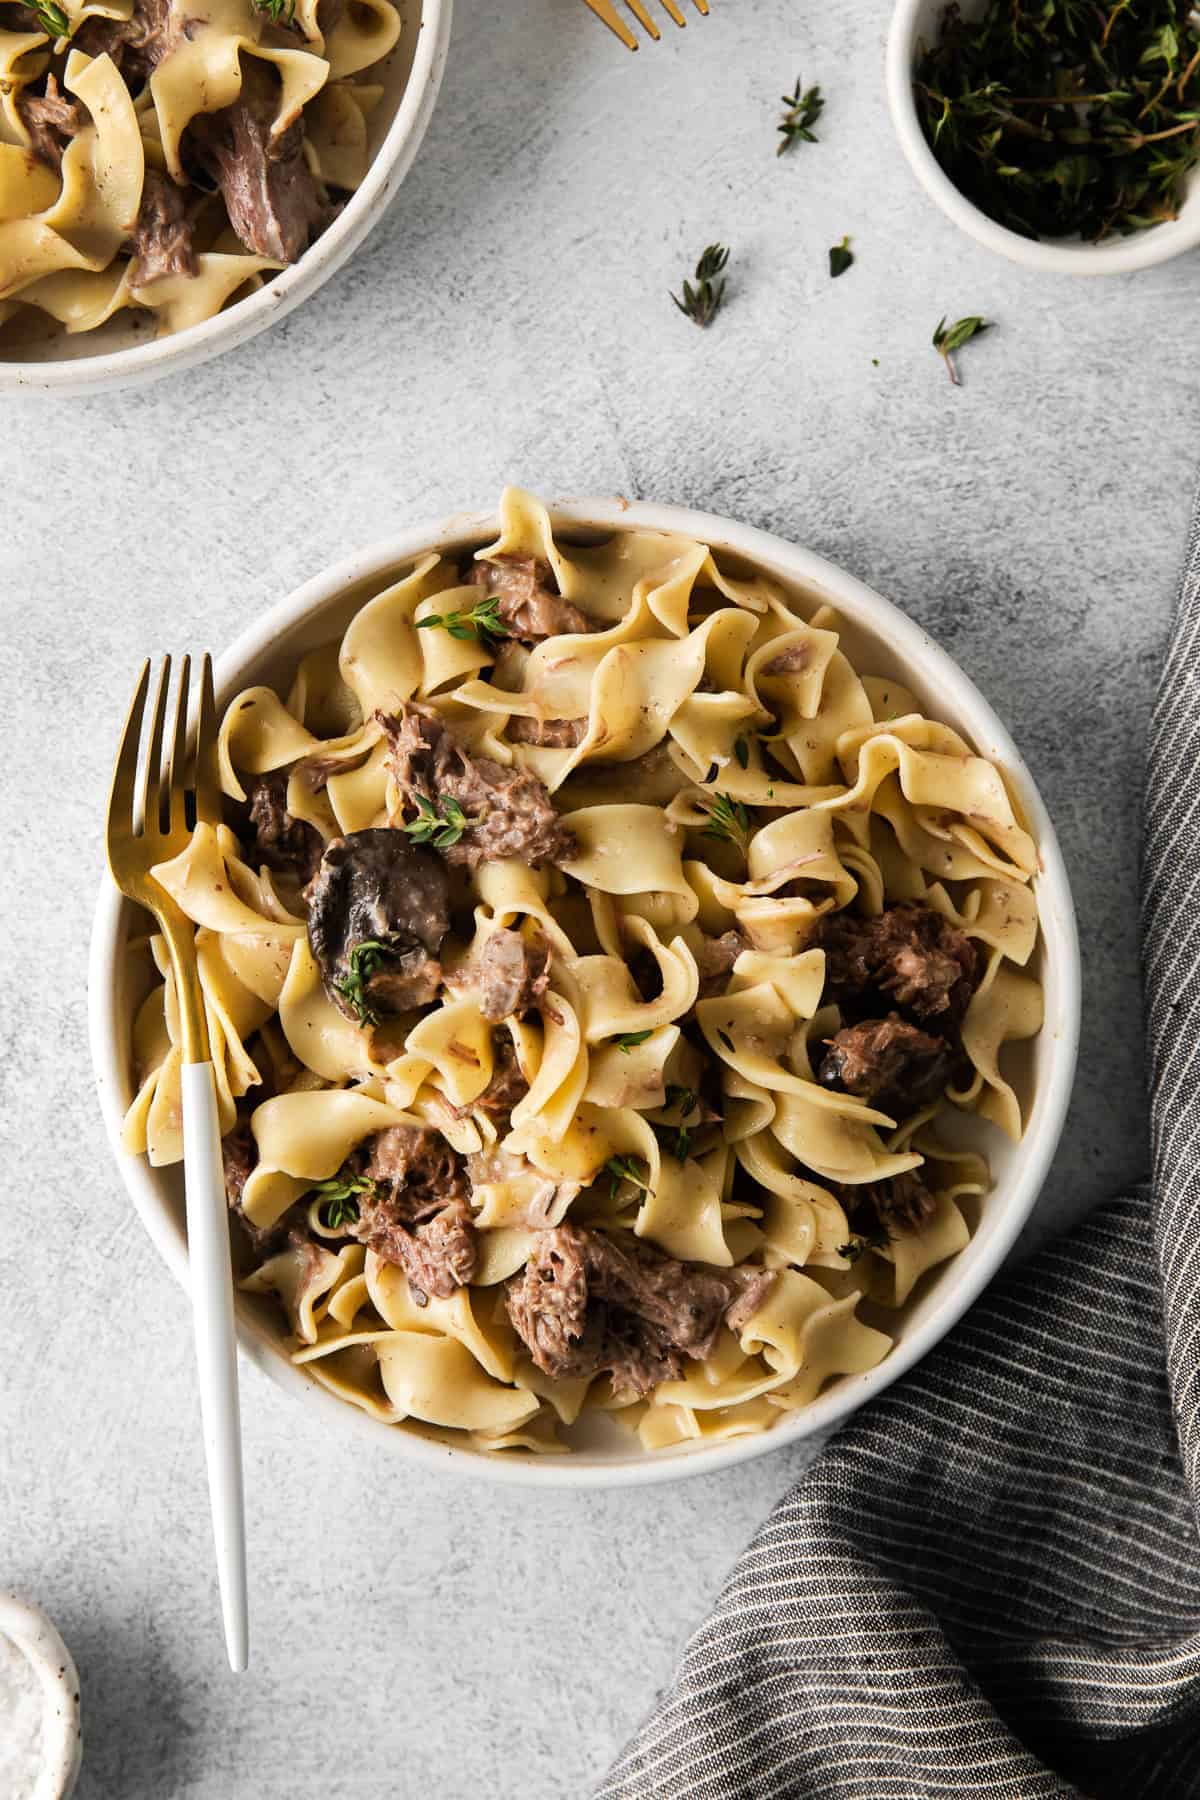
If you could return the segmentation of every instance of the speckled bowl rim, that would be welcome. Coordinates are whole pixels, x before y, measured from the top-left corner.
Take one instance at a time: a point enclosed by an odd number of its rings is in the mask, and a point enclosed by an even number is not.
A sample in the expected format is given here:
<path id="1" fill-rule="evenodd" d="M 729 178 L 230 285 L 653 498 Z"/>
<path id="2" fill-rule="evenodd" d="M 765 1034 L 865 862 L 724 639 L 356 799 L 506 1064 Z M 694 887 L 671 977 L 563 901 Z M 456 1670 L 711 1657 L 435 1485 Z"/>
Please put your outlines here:
<path id="1" fill-rule="evenodd" d="M 913 97 L 912 77 L 920 17 L 932 0 L 895 0 L 886 48 L 885 86 L 892 123 L 905 156 L 920 185 L 951 221 L 981 245 L 1027 268 L 1046 273 L 1092 276 L 1124 274 L 1158 265 L 1200 246 L 1200 170 L 1192 171 L 1187 199 L 1177 218 L 1131 236 L 1096 245 L 1079 240 L 1031 240 L 998 224 L 967 199 L 945 174 L 925 139 Z"/>
<path id="2" fill-rule="evenodd" d="M 0 1590 L 0 1635 L 9 1638 L 23 1653 L 40 1680 L 43 1700 L 43 1758 L 32 1800 L 65 1800 L 74 1791 L 81 1763 L 82 1749 L 79 1678 L 74 1660 L 49 1616 L 39 1607 L 8 1592 Z"/>
<path id="3" fill-rule="evenodd" d="M 603 532 L 644 529 L 682 534 L 771 569 L 821 595 L 852 621 L 888 638 L 898 663 L 938 689 L 969 724 L 973 741 L 999 756 L 1018 794 L 1042 857 L 1038 893 L 1047 975 L 1047 1017 L 1044 1031 L 1058 1041 L 1048 1072 L 1036 1085 L 1032 1115 L 1008 1177 L 989 1194 L 987 1220 L 948 1270 L 934 1305 L 876 1368 L 862 1375 L 841 1377 L 806 1409 L 787 1415 L 765 1434 L 649 1453 L 632 1447 L 628 1458 L 608 1461 L 456 1448 L 374 1420 L 305 1377 L 255 1319 L 239 1313 L 239 1337 L 246 1354 L 273 1379 L 320 1410 L 321 1417 L 420 1465 L 506 1485 L 589 1488 L 666 1482 L 713 1472 L 787 1447 L 835 1426 L 905 1373 L 942 1338 L 996 1273 L 1032 1210 L 1049 1167 L 1067 1114 L 1077 1058 L 1081 971 L 1075 915 L 1066 869 L 1049 815 L 1014 742 L 980 692 L 945 651 L 897 607 L 833 563 L 772 534 L 701 511 L 602 497 L 551 504 L 555 526 Z M 121 1178 L 152 1241 L 178 1281 L 187 1286 L 186 1243 L 164 1196 L 158 1171 L 120 1149 L 121 1122 L 130 1096 L 129 1072 L 121 1065 L 117 970 L 124 902 L 106 876 L 96 907 L 89 966 L 89 1026 L 100 1102 Z M 493 509 L 420 525 L 355 553 L 308 581 L 240 634 L 215 664 L 218 699 L 231 697 L 243 685 L 242 672 L 310 614 L 335 601 L 346 589 L 433 549 L 489 540 L 499 528 Z"/>
<path id="4" fill-rule="evenodd" d="M 90 357 L 45 361 L 0 361 L 0 393 L 78 395 L 139 385 L 196 365 L 244 343 L 284 317 L 318 290 L 354 253 L 383 216 L 412 163 L 424 137 L 443 78 L 450 37 L 453 0 L 421 0 L 414 60 L 394 117 L 369 166 L 367 176 L 337 218 L 296 263 L 268 279 L 260 289 L 210 319 L 169 336 Z"/>

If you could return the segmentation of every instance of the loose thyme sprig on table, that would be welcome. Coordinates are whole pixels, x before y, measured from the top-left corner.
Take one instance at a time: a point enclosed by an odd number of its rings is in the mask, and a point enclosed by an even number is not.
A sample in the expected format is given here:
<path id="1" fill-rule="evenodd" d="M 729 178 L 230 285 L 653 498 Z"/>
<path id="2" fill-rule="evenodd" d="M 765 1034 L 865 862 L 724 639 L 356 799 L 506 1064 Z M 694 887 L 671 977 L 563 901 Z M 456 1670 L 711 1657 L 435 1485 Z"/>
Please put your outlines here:
<path id="1" fill-rule="evenodd" d="M 402 828 L 416 843 L 431 844 L 438 849 L 450 848 L 460 840 L 465 830 L 479 822 L 478 818 L 466 815 L 458 801 L 446 795 L 440 801 L 440 812 L 428 799 L 416 794 L 414 798 L 418 811 L 417 817 L 405 823 Z"/>
<path id="2" fill-rule="evenodd" d="M 500 614 L 498 596 L 487 596 L 468 609 L 458 610 L 445 614 L 435 613 L 414 622 L 417 629 L 444 629 L 453 638 L 460 641 L 478 640 L 486 647 L 511 635 Z"/>
<path id="3" fill-rule="evenodd" d="M 802 80 L 798 76 L 793 94 L 781 96 L 785 110 L 776 130 L 781 134 L 776 155 L 782 155 L 797 142 L 817 142 L 813 127 L 823 111 L 824 99 L 819 85 L 815 84 L 807 89 L 802 87 Z"/>
<path id="4" fill-rule="evenodd" d="M 729 249 L 719 244 L 713 244 L 706 248 L 697 263 L 695 271 L 696 287 L 690 281 L 684 280 L 682 298 L 672 293 L 671 298 L 681 313 L 702 328 L 707 327 L 723 303 L 726 286 L 725 279 L 720 279 L 729 259 Z"/>
<path id="5" fill-rule="evenodd" d="M 978 316 L 966 316 L 948 328 L 944 316 L 936 328 L 931 341 L 945 363 L 950 380 L 956 386 L 962 386 L 955 359 L 955 352 L 968 342 L 991 328 L 990 322 Z"/>
<path id="6" fill-rule="evenodd" d="M 1188 175 L 1200 160 L 1200 29 L 1193 20 L 1194 0 L 1054 0 L 990 0 L 981 15 L 965 19 L 953 3 L 943 11 L 938 42 L 918 54 L 913 93 L 924 134 L 944 172 L 964 196 L 1001 225 L 1030 238 L 1080 236 L 1091 241 L 1141 230 L 1177 215 Z"/>

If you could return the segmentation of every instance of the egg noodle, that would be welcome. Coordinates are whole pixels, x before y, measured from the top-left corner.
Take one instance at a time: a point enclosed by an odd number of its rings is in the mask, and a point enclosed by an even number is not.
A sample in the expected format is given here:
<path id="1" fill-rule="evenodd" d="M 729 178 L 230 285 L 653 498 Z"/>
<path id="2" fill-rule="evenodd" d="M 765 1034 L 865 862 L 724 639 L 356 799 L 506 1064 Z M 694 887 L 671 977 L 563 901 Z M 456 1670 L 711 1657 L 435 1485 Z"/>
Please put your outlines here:
<path id="1" fill-rule="evenodd" d="M 1042 1024 L 1042 988 L 1023 971 L 1037 945 L 1036 847 L 1018 819 L 1001 773 L 894 681 L 859 673 L 840 648 L 838 618 L 826 604 L 811 609 L 763 575 L 730 574 L 703 543 L 635 529 L 592 547 L 557 542 L 545 506 L 514 489 L 502 499 L 500 536 L 477 561 L 531 560 L 591 628 L 521 644 L 514 635 L 421 623 L 465 617 L 485 592 L 451 559 L 430 553 L 363 604 L 340 639 L 303 657 L 285 701 L 265 686 L 247 688 L 225 710 L 220 739 L 223 785 L 236 823 L 255 780 L 283 773 L 288 815 L 329 842 L 413 825 L 386 720 L 407 706 L 447 729 L 472 757 L 538 777 L 570 837 L 557 864 L 513 855 L 458 868 L 437 999 L 398 1018 L 358 1020 L 330 996 L 299 899 L 244 849 L 245 831 L 205 825 L 157 877 L 194 924 L 224 1132 L 249 1119 L 254 1153 L 238 1206 L 260 1245 L 240 1277 L 246 1292 L 277 1298 L 292 1360 L 373 1418 L 466 1434 L 477 1449 L 564 1450 L 584 1409 L 608 1409 L 634 1425 L 646 1449 L 763 1431 L 838 1376 L 870 1370 L 891 1348 L 878 1322 L 970 1237 L 960 1202 L 987 1192 L 987 1161 L 938 1122 L 957 1110 L 1019 1138 L 1021 1105 L 1001 1066 L 1005 1043 L 1034 1036 Z M 564 1222 L 655 1260 L 649 1267 L 770 1272 L 700 1354 L 675 1358 L 670 1376 L 639 1392 L 602 1373 L 554 1379 L 512 1325 L 511 1288 Z M 954 1079 L 934 1100 L 898 1117 L 816 1074 L 841 1017 L 829 998 L 822 921 L 867 919 L 912 903 L 939 915 L 954 942 L 969 940 L 975 974 L 954 1047 Z M 326 1197 L 378 1133 L 420 1127 L 471 1168 L 470 1220 L 478 1248 L 471 1280 L 440 1296 L 415 1289 L 401 1265 L 349 1236 Z M 163 944 L 149 941 L 159 974 L 132 1027 L 137 1091 L 125 1121 L 125 1147 L 161 1166 L 182 1158 L 178 1009 Z M 469 977 L 499 930 L 546 945 L 549 977 L 536 1002 L 493 1029 Z M 919 1170 L 922 1216 L 863 1231 L 854 1202 Z M 521 1095 L 506 1116 L 481 1104 L 503 1060 L 519 1069 Z M 717 981 L 704 980 L 705 945 L 719 938 L 736 956 Z M 574 742 L 547 742 L 520 722 L 568 721 Z"/>
<path id="2" fill-rule="evenodd" d="M 366 177 L 369 119 L 384 90 L 358 78 L 393 49 L 400 34 L 400 15 L 390 0 L 308 0 L 186 0 L 70 0 L 28 7 L 0 0 L 0 327 L 38 312 L 70 334 L 95 329 L 124 307 L 156 313 L 160 336 L 203 321 L 299 254 L 308 237 Z M 155 224 L 171 244 L 152 261 L 135 240 L 140 219 Z M 204 170 L 195 134 L 227 129 L 228 141 Z M 307 212 L 280 225 L 274 213 L 296 212 L 300 188 Z M 35 123 L 42 116 L 65 123 L 58 134 Z M 253 91 L 253 110 L 239 114 L 238 102 Z M 272 198 L 272 183 L 292 189 Z"/>

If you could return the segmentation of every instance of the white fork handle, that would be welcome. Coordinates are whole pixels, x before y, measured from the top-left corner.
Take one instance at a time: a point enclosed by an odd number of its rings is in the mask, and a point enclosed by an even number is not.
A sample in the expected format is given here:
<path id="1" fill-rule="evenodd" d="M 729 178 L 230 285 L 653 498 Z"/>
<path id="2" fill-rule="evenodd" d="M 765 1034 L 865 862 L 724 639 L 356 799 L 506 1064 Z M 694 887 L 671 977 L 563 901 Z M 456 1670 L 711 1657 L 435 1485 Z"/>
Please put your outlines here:
<path id="1" fill-rule="evenodd" d="M 203 1431 L 226 1644 L 231 1669 L 239 1673 L 248 1667 L 248 1624 L 244 1508 L 236 1341 L 227 1208 L 213 1066 L 206 1062 L 182 1066 L 183 1126 L 189 1266 Z"/>

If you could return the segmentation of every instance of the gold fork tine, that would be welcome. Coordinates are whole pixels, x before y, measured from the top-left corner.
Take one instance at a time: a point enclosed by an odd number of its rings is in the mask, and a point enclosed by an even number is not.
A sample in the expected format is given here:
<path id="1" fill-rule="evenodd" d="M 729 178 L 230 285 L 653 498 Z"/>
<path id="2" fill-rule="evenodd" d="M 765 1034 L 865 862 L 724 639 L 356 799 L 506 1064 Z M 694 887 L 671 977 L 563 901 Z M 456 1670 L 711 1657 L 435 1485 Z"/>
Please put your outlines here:
<path id="1" fill-rule="evenodd" d="M 190 656 L 185 653 L 181 660 L 176 694 L 170 756 L 167 777 L 170 832 L 174 833 L 187 828 L 186 795 L 188 786 L 187 727 L 190 677 Z"/>
<path id="2" fill-rule="evenodd" d="M 221 790 L 218 759 L 217 726 L 212 661 L 206 652 L 202 659 L 200 701 L 197 727 L 195 777 L 196 811 L 197 821 L 216 825 L 220 821 L 222 810 Z"/>
<path id="3" fill-rule="evenodd" d="M 649 14 L 642 0 L 625 0 L 630 10 L 649 33 L 653 40 L 659 41 L 661 34 L 656 24 Z"/>
<path id="4" fill-rule="evenodd" d="M 114 831 L 119 837 L 132 835 L 135 803 L 136 784 L 144 709 L 149 687 L 151 664 L 148 659 L 143 665 L 129 710 L 116 761 L 110 795 L 108 818 L 109 852 L 111 856 Z"/>
<path id="5" fill-rule="evenodd" d="M 662 5 L 677 26 L 684 27 L 686 22 L 674 0 L 661 0 Z"/>
<path id="6" fill-rule="evenodd" d="M 610 0 L 585 0 L 585 2 L 596 15 L 622 42 L 629 49 L 635 51 L 639 48 L 638 40 L 628 25 L 623 21 Z"/>
<path id="7" fill-rule="evenodd" d="M 151 726 L 151 735 L 143 776 L 142 831 L 147 837 L 161 835 L 161 774 L 162 752 L 171 663 L 170 656 L 164 656 L 156 689 Z"/>

